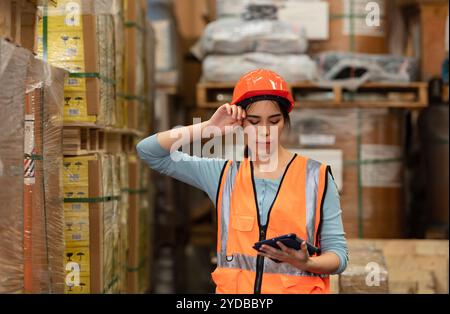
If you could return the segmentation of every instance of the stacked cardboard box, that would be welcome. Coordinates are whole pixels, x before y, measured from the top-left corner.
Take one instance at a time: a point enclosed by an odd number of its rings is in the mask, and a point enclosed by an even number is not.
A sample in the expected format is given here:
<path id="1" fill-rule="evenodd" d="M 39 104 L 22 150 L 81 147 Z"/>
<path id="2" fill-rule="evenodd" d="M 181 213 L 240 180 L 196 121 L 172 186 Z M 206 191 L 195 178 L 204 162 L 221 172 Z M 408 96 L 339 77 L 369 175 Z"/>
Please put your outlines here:
<path id="1" fill-rule="evenodd" d="M 299 153 L 330 165 L 339 189 L 344 227 L 347 237 L 374 238 L 401 238 L 405 236 L 405 220 L 403 186 L 402 113 L 394 112 L 384 109 L 304 109 L 291 113 L 292 130 L 285 140 L 287 145 L 291 148 L 300 148 Z"/>
<path id="2" fill-rule="evenodd" d="M 66 293 L 114 293 L 123 292 L 126 278 L 124 273 L 127 247 L 123 242 L 126 237 L 126 229 L 124 229 L 127 205 L 126 200 L 121 198 L 121 180 L 125 179 L 127 175 L 122 163 L 126 161 L 126 155 L 95 154 L 86 156 L 68 157 L 64 159 L 65 228 L 64 230 L 66 247 L 65 252 L 65 265 L 67 272 Z M 125 173 L 119 171 L 124 169 Z"/>
<path id="3" fill-rule="evenodd" d="M 127 119 L 125 124 L 131 129 L 137 129 L 139 124 L 139 107 L 147 105 L 147 96 L 145 93 L 145 54 L 146 30 L 147 26 L 146 19 L 146 1 L 140 0 L 124 0 L 125 32 L 125 103 Z"/>
<path id="4" fill-rule="evenodd" d="M 65 122 L 81 122 L 96 123 L 100 125 L 116 125 L 116 74 L 115 65 L 117 58 L 115 52 L 116 46 L 116 35 L 115 31 L 120 7 L 120 1 L 77 1 L 61 0 L 56 7 L 45 5 L 40 8 L 42 17 L 38 24 L 38 55 L 51 63 L 67 69 L 71 73 L 66 83 L 65 104 Z M 117 40 L 120 40 L 120 29 L 118 29 L 119 36 Z"/>
<path id="5" fill-rule="evenodd" d="M 127 293 L 139 293 L 139 272 L 141 264 L 141 257 L 139 254 L 139 229 L 140 220 L 139 222 L 140 196 L 140 176 L 139 161 L 136 155 L 130 155 L 128 159 L 129 187 L 129 201 L 128 224 L 128 246 L 127 269 Z"/>
<path id="6" fill-rule="evenodd" d="M 123 216 L 126 208 L 121 197 L 121 185 L 120 178 L 127 175 L 120 173 L 121 156 L 106 154 L 95 154 L 86 156 L 66 157 L 64 161 L 65 222 L 66 253 L 66 269 L 74 271 L 74 267 L 80 269 L 80 286 L 77 282 L 77 278 L 73 275 L 66 287 L 66 293 L 119 293 L 125 279 L 123 269 L 126 247 L 121 246 L 121 240 L 126 234 L 122 235 L 123 229 Z M 69 263 L 76 263 L 73 268 Z"/>
<path id="7" fill-rule="evenodd" d="M 145 82 L 146 90 L 144 91 L 146 99 L 146 104 L 139 107 L 139 125 L 138 129 L 146 134 L 152 133 L 153 127 L 153 112 L 155 97 L 155 79 L 154 75 L 155 71 L 155 49 L 156 41 L 154 31 L 151 22 L 147 20 L 146 22 L 145 53 Z"/>
<path id="8" fill-rule="evenodd" d="M 66 74 L 64 70 L 52 67 L 38 59 L 32 58 L 28 70 L 25 115 L 25 182 L 24 208 L 26 221 L 31 222 L 24 231 L 30 238 L 25 237 L 31 246 L 31 251 L 25 255 L 25 265 L 31 267 L 31 278 L 25 275 L 26 291 L 35 293 L 63 291 L 63 266 L 61 253 L 63 249 L 63 239 L 61 230 L 63 215 L 62 192 L 63 194 L 61 177 L 62 171 L 62 106 L 64 82 Z M 31 192 L 31 202 L 25 202 L 25 199 L 30 200 L 27 192 Z"/>
<path id="9" fill-rule="evenodd" d="M 119 267 L 120 263 L 118 259 L 119 247 L 119 204 L 121 201 L 120 195 L 119 174 L 119 169 L 116 156 L 108 154 L 104 154 L 102 157 L 102 162 L 103 192 L 107 195 L 111 195 L 111 202 L 105 203 L 103 221 L 103 254 L 104 258 L 103 262 L 104 286 L 103 291 L 106 293 L 117 293 L 119 290 L 120 277 L 119 279 Z"/>
<path id="10" fill-rule="evenodd" d="M 38 55 L 53 64 L 67 69 L 71 74 L 66 82 L 65 95 L 64 118 L 65 122 L 102 122 L 100 103 L 100 80 L 94 73 L 99 73 L 98 54 L 98 47 L 89 43 L 98 42 L 96 34 L 97 30 L 97 25 L 94 12 L 82 6 L 81 1 L 59 1 L 57 7 L 52 7 L 45 5 L 41 8 L 42 17 L 39 21 L 37 30 L 38 36 Z M 66 5 L 70 8 L 66 13 Z"/>
<path id="11" fill-rule="evenodd" d="M 115 121 L 114 126 L 120 128 L 124 128 L 126 125 L 125 98 L 125 44 L 125 36 L 124 13 L 124 0 L 115 0 L 115 5 L 118 9 L 118 14 L 113 14 L 114 32 L 115 68 L 115 85 L 116 91 L 115 98 L 116 106 Z"/>
<path id="12" fill-rule="evenodd" d="M 34 1 L 26 0 L 15 0 L 7 1 L 0 1 L 0 37 L 4 37 L 31 51 L 35 51 L 35 27 L 37 20 L 37 9 Z"/>
<path id="13" fill-rule="evenodd" d="M 2 188 L 0 192 L 0 212 L 2 216 L 0 220 L 0 274 L 3 279 L 0 288 L 0 293 L 19 293 L 23 291 L 24 277 L 23 271 L 24 263 L 23 247 L 17 244 L 23 242 L 23 230 L 24 226 L 23 215 L 24 172 L 23 159 L 24 152 L 23 145 L 16 143 L 24 143 L 24 129 L 23 116 L 25 100 L 25 82 L 27 71 L 27 66 L 32 54 L 24 49 L 18 48 L 0 39 L 0 67 L 5 70 L 0 73 L 0 83 L 2 87 L 0 94 L 0 117 L 9 117 L 6 123 L 0 123 L 0 131 L 2 135 L 0 139 L 0 184 Z"/>
<path id="14" fill-rule="evenodd" d="M 94 259 L 95 255 L 90 253 L 90 246 L 91 240 L 99 234 L 90 234 L 90 230 L 94 228 L 94 223 L 90 219 L 90 215 L 94 216 L 95 213 L 101 215 L 103 203 L 99 202 L 87 202 L 91 199 L 97 199 L 101 202 L 101 189 L 99 181 L 100 167 L 99 157 L 96 154 L 91 156 L 69 157 L 64 158 L 64 195 L 65 199 L 64 212 L 65 256 L 66 269 L 74 271 L 73 277 L 68 274 L 68 280 L 66 280 L 66 293 L 90 293 L 95 286 L 98 290 L 98 284 L 91 284 L 95 277 L 91 271 L 91 258 Z M 79 274 L 75 273 L 79 270 Z"/>
<path id="15" fill-rule="evenodd" d="M 49 66 L 44 61 L 33 58 L 31 52 L 0 41 L 0 66 L 5 69 L 0 75 L 2 86 L 9 87 L 0 92 L 2 116 L 15 117 L 4 124 L 0 158 L 0 179 L 7 188 L 0 195 L 5 206 L 13 199 L 18 208 L 0 208 L 6 219 L 2 220 L 2 246 L 0 276 L 7 279 L 0 286 L 0 292 L 115 293 L 129 291 L 128 274 L 133 256 L 144 263 L 133 264 L 137 269 L 135 280 L 136 292 L 146 291 L 149 284 L 149 223 L 151 203 L 142 188 L 141 173 L 146 171 L 137 167 L 132 190 L 128 174 L 129 155 L 135 140 L 135 133 L 102 127 L 109 126 L 146 130 L 150 127 L 151 108 L 149 102 L 153 68 L 150 56 L 153 43 L 146 19 L 145 1 L 125 1 L 61 0 L 57 2 L 42 1 L 33 17 L 36 21 L 30 28 L 37 33 L 28 48 L 37 52 L 40 58 L 67 71 Z M 63 157 L 62 146 L 63 123 L 81 131 L 75 134 L 99 133 L 96 140 L 103 143 L 98 148 L 76 151 L 70 156 Z M 8 34 L 4 35 L 6 6 L 10 25 L 15 6 L 26 1 L 1 1 L 0 24 L 1 34 L 20 42 L 15 35 L 18 31 L 9 26 Z M 123 103 L 136 101 L 130 124 Z M 130 206 L 134 211 L 130 218 L 136 218 L 132 228 L 128 216 Z M 136 240 L 132 242 L 128 236 L 130 227 Z M 135 244 L 130 253 L 128 249 L 130 243 Z M 138 161 L 133 154 L 130 160 Z M 97 129 L 90 129 L 95 122 Z M 29 11 L 22 10 L 21 16 Z M 124 12 L 131 12 L 126 18 Z M 151 40 L 145 44 L 145 37 Z"/>
<path id="16" fill-rule="evenodd" d="M 349 249 L 350 259 L 346 270 L 339 276 L 339 293 L 344 294 L 348 293 L 355 294 L 368 293 L 372 294 L 379 293 L 388 293 L 389 291 L 388 281 L 389 277 L 385 259 L 384 258 L 383 252 L 372 245 L 362 245 L 357 242 L 349 242 Z"/>
<path id="17" fill-rule="evenodd" d="M 1 125 L 2 136 L 0 140 L 0 180 L 2 188 L 0 194 L 2 219 L 0 225 L 1 234 L 0 275 L 3 279 L 0 288 L 1 292 L 22 292 L 35 293 L 62 292 L 64 288 L 64 273 L 62 256 L 64 247 L 63 228 L 63 216 L 61 179 L 62 163 L 62 109 L 65 72 L 34 58 L 30 52 L 0 40 L 0 68 L 4 69 L 0 75 L 0 82 L 3 87 L 0 93 L 1 117 L 8 117 Z"/>
<path id="18" fill-rule="evenodd" d="M 382 54 L 388 52 L 388 29 L 389 25 L 388 12 L 389 1 L 379 0 L 374 1 L 358 0 L 344 1 L 346 0 L 327 0 L 329 11 L 329 36 L 326 40 L 316 40 L 311 42 L 310 52 L 314 53 L 332 50 Z M 366 21 L 371 18 L 372 25 Z"/>
<path id="19" fill-rule="evenodd" d="M 411 293 L 415 294 L 448 293 L 448 257 L 449 251 L 448 240 L 394 240 L 350 239 L 348 243 L 350 259 L 346 271 L 339 276 L 339 287 L 337 292 L 342 293 Z"/>
<path id="20" fill-rule="evenodd" d="M 119 279 L 120 277 L 119 289 L 120 293 L 127 293 L 127 265 L 128 243 L 128 214 L 130 206 L 129 201 L 129 186 L 128 163 L 128 154 L 122 153 L 117 155 L 119 162 L 120 171 L 119 172 L 119 181 L 121 192 L 121 201 L 119 204 L 119 249 L 118 253 L 119 267 Z"/>
<path id="21" fill-rule="evenodd" d="M 149 227 L 153 225 L 153 192 L 148 167 L 140 162 L 136 155 L 128 155 L 129 167 L 129 196 L 128 233 L 128 262 L 127 269 L 128 293 L 146 293 L 150 288 L 149 282 L 151 277 L 150 273 L 151 269 L 152 251 L 152 233 L 153 228 Z"/>
<path id="22" fill-rule="evenodd" d="M 141 177 L 140 188 L 143 192 L 140 201 L 139 248 L 139 253 L 142 259 L 145 261 L 142 266 L 139 273 L 139 291 L 142 293 L 146 293 L 151 290 L 152 276 L 154 239 L 153 235 L 154 225 L 154 192 L 150 170 L 146 164 L 140 161 L 140 172 L 142 173 Z"/>

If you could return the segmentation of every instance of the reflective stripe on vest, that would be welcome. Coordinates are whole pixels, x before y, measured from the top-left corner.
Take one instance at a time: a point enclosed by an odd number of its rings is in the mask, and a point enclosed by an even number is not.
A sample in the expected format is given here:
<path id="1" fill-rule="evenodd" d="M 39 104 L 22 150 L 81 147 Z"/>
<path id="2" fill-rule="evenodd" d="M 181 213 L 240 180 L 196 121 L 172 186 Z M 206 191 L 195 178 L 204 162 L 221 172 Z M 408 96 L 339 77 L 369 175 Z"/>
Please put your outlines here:
<path id="1" fill-rule="evenodd" d="M 311 159 L 307 159 L 306 176 L 306 190 L 305 194 L 306 202 L 306 211 L 307 231 L 307 242 L 317 246 L 315 239 L 315 231 L 316 213 L 317 203 L 318 183 L 319 177 L 320 163 Z"/>
<path id="2" fill-rule="evenodd" d="M 237 268 L 250 271 L 256 272 L 256 257 L 239 254 L 234 254 L 231 256 L 225 256 L 227 255 L 222 253 L 217 255 L 217 266 L 225 268 Z M 286 263 L 275 263 L 265 258 L 264 271 L 266 273 L 283 274 L 295 276 L 305 276 L 320 277 L 325 278 L 329 275 L 317 274 L 302 271 Z"/>
<path id="3" fill-rule="evenodd" d="M 251 189 L 252 184 L 249 167 L 250 162 L 247 158 L 242 163 L 230 161 L 226 164 L 220 181 L 219 192 L 217 201 L 218 219 L 217 268 L 231 269 L 230 268 L 256 272 L 256 264 L 257 254 L 251 247 L 258 239 L 254 218 L 258 215 L 253 193 Z M 287 182 L 282 182 L 273 206 L 274 213 L 269 213 L 267 238 L 292 232 L 305 239 L 310 243 L 319 246 L 318 231 L 320 224 L 321 209 L 326 183 L 327 167 L 316 161 L 299 156 L 295 156 L 291 168 L 285 174 Z M 286 263 L 276 263 L 266 258 L 264 262 L 264 273 L 303 277 L 312 277 L 328 280 L 328 275 L 322 275 L 302 271 Z M 283 221 L 273 221 L 270 216 L 275 216 Z M 282 230 L 284 219 L 287 223 L 286 229 Z M 295 196 L 290 197 L 288 193 L 295 193 Z M 289 203 L 293 199 L 297 204 Z M 295 226 L 296 230 L 290 230 Z"/>

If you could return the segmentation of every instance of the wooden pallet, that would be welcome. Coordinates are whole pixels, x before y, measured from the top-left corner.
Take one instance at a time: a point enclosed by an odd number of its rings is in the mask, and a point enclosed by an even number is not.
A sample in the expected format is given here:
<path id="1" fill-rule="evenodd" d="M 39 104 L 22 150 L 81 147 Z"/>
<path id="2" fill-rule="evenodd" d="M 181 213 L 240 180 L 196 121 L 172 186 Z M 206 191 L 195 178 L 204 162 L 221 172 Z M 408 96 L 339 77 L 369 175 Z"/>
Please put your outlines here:
<path id="1" fill-rule="evenodd" d="M 420 82 L 406 83 L 366 83 L 356 90 L 352 92 L 341 86 L 326 87 L 322 87 L 310 82 L 302 82 L 298 83 L 290 84 L 290 89 L 296 101 L 296 108 L 409 108 L 413 109 L 426 107 L 428 103 L 428 96 L 427 83 Z M 234 85 L 234 83 L 213 83 L 201 82 L 197 84 L 197 103 L 198 107 L 207 108 L 216 108 L 225 103 L 231 101 Z"/>
<path id="2" fill-rule="evenodd" d="M 103 152 L 114 153 L 126 152 L 131 153 L 135 151 L 134 146 L 137 135 L 135 131 L 126 130 L 124 129 L 104 128 L 76 127 L 72 126 L 63 128 L 63 154 L 67 156 L 72 156 Z"/>

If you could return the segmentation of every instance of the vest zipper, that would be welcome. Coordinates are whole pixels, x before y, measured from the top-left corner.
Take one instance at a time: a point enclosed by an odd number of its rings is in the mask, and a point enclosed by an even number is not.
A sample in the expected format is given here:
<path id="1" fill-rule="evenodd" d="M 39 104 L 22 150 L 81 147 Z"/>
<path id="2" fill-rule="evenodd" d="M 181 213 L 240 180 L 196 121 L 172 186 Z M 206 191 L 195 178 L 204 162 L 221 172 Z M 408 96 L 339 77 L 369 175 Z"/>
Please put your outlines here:
<path id="1" fill-rule="evenodd" d="M 259 241 L 265 240 L 266 236 L 266 230 L 265 226 L 261 226 L 261 221 L 258 203 L 257 198 L 256 189 L 254 179 L 254 172 L 253 163 L 254 162 L 250 161 L 251 174 L 252 184 L 254 194 L 255 202 L 257 213 L 257 217 L 259 232 Z M 258 254 L 256 262 L 256 274 L 254 286 L 254 294 L 261 294 L 262 281 L 264 264 L 264 257 L 259 255 Z"/>
<path id="2" fill-rule="evenodd" d="M 269 210 L 267 220 L 265 226 L 261 226 L 260 212 L 259 210 L 255 185 L 254 178 L 254 173 L 253 164 L 250 160 L 251 172 L 251 176 L 257 212 L 258 225 L 259 229 L 259 241 L 266 240 L 266 233 L 268 228 L 271 210 L 276 200 L 285 176 L 291 164 L 294 160 L 298 154 L 294 154 L 293 158 L 291 160 L 286 167 L 279 185 L 277 192 Z M 256 264 L 256 274 L 254 288 L 254 294 L 261 294 L 262 281 L 264 269 L 264 257 L 259 255 L 258 254 Z"/>
<path id="3" fill-rule="evenodd" d="M 256 267 L 256 275 L 254 287 L 254 294 L 261 294 L 262 280 L 263 273 L 264 269 L 264 257 L 259 255 L 257 256 Z M 266 239 L 266 228 L 264 227 L 259 226 L 260 230 L 259 241 L 262 241 Z"/>

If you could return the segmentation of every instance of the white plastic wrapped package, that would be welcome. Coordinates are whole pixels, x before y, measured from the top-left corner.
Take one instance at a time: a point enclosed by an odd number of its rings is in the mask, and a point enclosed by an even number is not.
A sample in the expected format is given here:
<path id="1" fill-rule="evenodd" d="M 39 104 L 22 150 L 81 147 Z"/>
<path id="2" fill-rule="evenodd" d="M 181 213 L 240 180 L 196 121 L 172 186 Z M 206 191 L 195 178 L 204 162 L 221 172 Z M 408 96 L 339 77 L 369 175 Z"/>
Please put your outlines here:
<path id="1" fill-rule="evenodd" d="M 246 11 L 247 6 L 252 4 L 255 5 L 276 5 L 281 1 L 271 0 L 216 0 L 216 13 L 218 17 L 228 17 L 232 16 L 239 17 L 243 15 Z"/>
<path id="2" fill-rule="evenodd" d="M 316 65 L 314 61 L 307 55 L 277 55 L 255 52 L 257 53 L 249 53 L 241 55 L 211 55 L 206 57 L 203 63 L 203 79 L 212 82 L 235 82 L 244 74 L 259 68 L 264 68 L 274 71 L 280 75 L 288 82 L 295 82 L 315 79 L 317 74 Z"/>
<path id="3" fill-rule="evenodd" d="M 410 82 L 418 79 L 419 71 L 419 64 L 417 58 L 410 58 L 401 56 L 338 52 L 325 52 L 315 56 L 318 64 L 319 76 L 321 83 L 329 82 L 335 84 L 337 81 L 349 88 L 356 88 L 368 81 L 375 82 Z"/>
<path id="4" fill-rule="evenodd" d="M 297 33 L 293 29 L 290 25 L 284 22 L 276 20 L 255 20 L 247 21 L 236 18 L 223 18 L 208 24 L 203 34 L 201 41 L 201 49 L 204 54 L 238 54 L 248 52 L 265 52 L 277 54 L 299 53 L 303 53 L 309 48 L 304 29 Z"/>

